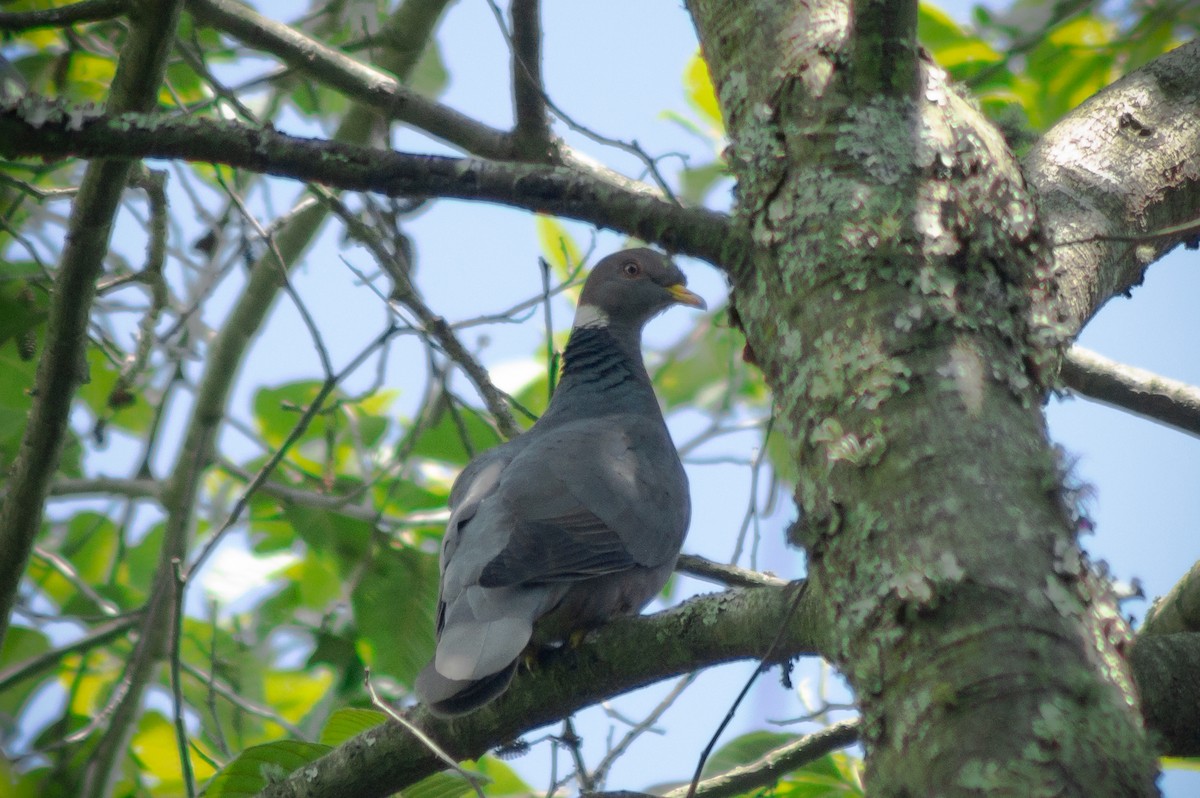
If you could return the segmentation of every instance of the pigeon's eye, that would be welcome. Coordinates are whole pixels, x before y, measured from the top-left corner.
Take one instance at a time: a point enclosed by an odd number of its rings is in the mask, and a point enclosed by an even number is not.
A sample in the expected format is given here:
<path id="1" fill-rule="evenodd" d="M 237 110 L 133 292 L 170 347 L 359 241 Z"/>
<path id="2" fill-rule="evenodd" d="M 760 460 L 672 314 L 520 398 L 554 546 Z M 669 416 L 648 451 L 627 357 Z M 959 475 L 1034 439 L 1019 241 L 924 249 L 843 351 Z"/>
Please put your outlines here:
<path id="1" fill-rule="evenodd" d="M 623 264 L 623 271 L 626 276 L 631 278 L 640 276 L 642 272 L 640 265 L 631 261 Z"/>

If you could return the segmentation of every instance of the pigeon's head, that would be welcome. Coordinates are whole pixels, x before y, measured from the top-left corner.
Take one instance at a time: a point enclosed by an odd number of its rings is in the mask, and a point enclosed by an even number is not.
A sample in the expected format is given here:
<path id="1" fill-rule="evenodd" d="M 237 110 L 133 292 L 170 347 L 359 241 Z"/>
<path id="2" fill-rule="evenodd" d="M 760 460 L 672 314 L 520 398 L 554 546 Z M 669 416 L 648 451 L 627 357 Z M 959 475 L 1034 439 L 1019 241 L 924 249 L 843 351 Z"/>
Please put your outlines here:
<path id="1" fill-rule="evenodd" d="M 616 326 L 639 329 L 651 318 L 674 304 L 682 304 L 701 309 L 708 307 L 703 299 L 686 288 L 686 276 L 667 256 L 647 248 L 635 248 L 618 252 L 601 259 L 588 276 L 581 294 L 574 327 Z"/>

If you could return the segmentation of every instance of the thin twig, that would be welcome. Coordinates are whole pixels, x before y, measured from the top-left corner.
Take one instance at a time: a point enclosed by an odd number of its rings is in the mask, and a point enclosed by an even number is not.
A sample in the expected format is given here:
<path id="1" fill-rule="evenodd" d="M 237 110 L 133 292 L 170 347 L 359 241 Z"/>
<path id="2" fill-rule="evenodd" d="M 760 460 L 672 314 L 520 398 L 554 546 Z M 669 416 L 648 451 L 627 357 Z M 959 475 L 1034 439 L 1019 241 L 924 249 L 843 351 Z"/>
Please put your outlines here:
<path id="1" fill-rule="evenodd" d="M 134 627 L 140 619 L 140 613 L 135 613 L 109 620 L 95 627 L 82 637 L 74 641 L 44 652 L 0 671 L 0 694 L 12 686 L 26 679 L 32 678 L 44 671 L 54 667 L 68 656 L 87 652 L 91 649 L 108 643 L 124 634 Z"/>
<path id="2" fill-rule="evenodd" d="M 239 497 L 223 524 L 216 530 L 184 573 L 185 582 L 200 568 L 229 529 L 236 524 L 254 494 L 264 483 L 290 449 L 304 433 L 311 422 L 322 409 L 325 400 L 342 380 L 360 366 L 372 352 L 398 331 L 396 327 L 390 326 L 378 336 L 339 372 L 327 378 L 288 436 L 255 475 Z"/>
<path id="3" fill-rule="evenodd" d="M 701 774 L 707 759 L 723 731 L 732 720 L 738 708 L 761 673 L 765 672 L 767 665 L 783 637 L 790 621 L 806 592 L 806 583 L 801 583 L 794 588 L 794 594 L 777 633 L 756 667 L 702 752 L 697 764 L 691 783 L 686 793 L 686 798 L 695 798 Z"/>
<path id="4" fill-rule="evenodd" d="M 364 678 L 364 683 L 370 695 L 374 705 L 407 730 L 429 750 L 466 780 L 469 785 L 473 788 L 479 798 L 486 798 L 479 783 L 482 778 L 481 774 L 473 773 L 462 768 L 455 759 L 445 752 L 435 741 L 380 699 L 370 679 L 370 672 L 368 668 Z"/>
<path id="5" fill-rule="evenodd" d="M 292 301 L 309 333 L 319 358 L 325 379 L 329 380 L 333 374 L 333 366 L 319 329 L 305 304 L 292 284 L 289 275 L 289 266 L 272 233 L 265 229 L 245 205 L 242 197 L 229 186 L 218 169 L 216 178 L 244 219 L 256 232 L 268 247 L 273 257 L 275 267 L 278 271 L 280 283 L 284 290 Z M 271 261 L 270 257 L 263 260 Z"/>
<path id="6" fill-rule="evenodd" d="M 643 720 L 633 725 L 616 745 L 611 748 L 593 771 L 593 783 L 603 785 L 611 768 L 617 761 L 641 735 L 651 730 L 661 717 L 699 676 L 700 672 L 696 671 L 679 679 L 664 698 L 647 715 Z"/>
<path id="7" fill-rule="evenodd" d="M 757 587 L 761 586 L 780 587 L 787 584 L 787 580 L 768 574 L 746 569 L 733 565 L 719 563 L 694 555 L 682 554 L 677 561 L 676 570 L 707 581 L 732 587 Z"/>
<path id="8" fill-rule="evenodd" d="M 179 608 L 175 613 L 171 637 L 169 658 L 172 695 L 172 712 L 183 782 L 189 798 L 195 798 L 195 783 L 189 750 L 189 741 L 184 716 L 184 700 L 180 667 L 184 612 Z M 186 585 L 181 569 L 181 561 L 176 559 L 173 563 L 175 594 L 175 607 L 182 608 Z"/>
<path id="9" fill-rule="evenodd" d="M 503 435 L 507 438 L 515 437 L 521 430 L 510 410 L 504 394 L 495 387 L 486 370 L 466 349 L 444 318 L 432 312 L 417 292 L 409 279 L 410 265 L 403 258 L 403 253 L 391 251 L 383 242 L 377 232 L 363 223 L 333 193 L 321 189 L 319 195 L 346 225 L 349 233 L 369 248 L 379 265 L 391 278 L 394 286 L 392 298 L 412 312 L 417 318 L 425 331 L 431 335 L 449 358 L 461 368 L 483 399 Z"/>

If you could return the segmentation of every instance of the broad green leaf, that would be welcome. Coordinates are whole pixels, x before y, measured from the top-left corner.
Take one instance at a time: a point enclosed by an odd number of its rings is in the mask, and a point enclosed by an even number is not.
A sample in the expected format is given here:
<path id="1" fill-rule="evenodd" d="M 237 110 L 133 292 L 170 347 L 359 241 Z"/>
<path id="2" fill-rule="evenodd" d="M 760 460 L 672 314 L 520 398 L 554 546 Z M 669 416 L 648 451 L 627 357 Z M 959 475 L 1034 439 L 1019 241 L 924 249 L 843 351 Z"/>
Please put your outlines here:
<path id="1" fill-rule="evenodd" d="M 17 454 L 31 405 L 30 390 L 34 382 L 36 361 L 23 358 L 12 341 L 0 345 L 0 371 L 5 375 L 0 381 L 0 473 L 7 474 L 11 465 Z"/>
<path id="2" fill-rule="evenodd" d="M 654 370 L 654 381 L 660 397 L 668 408 L 687 407 L 708 410 L 724 409 L 739 400 L 765 408 L 768 394 L 760 372 L 746 367 L 742 357 L 745 341 L 742 333 L 720 322 L 713 316 L 706 316 L 697 321 L 695 329 L 670 351 L 666 360 Z"/>
<path id="3" fill-rule="evenodd" d="M 110 92 L 116 64 L 114 59 L 95 55 L 87 52 L 73 51 L 61 57 L 68 63 L 65 71 L 58 65 L 58 74 L 65 75 L 65 80 L 61 86 L 64 96 L 73 101 L 101 104 Z"/>
<path id="4" fill-rule="evenodd" d="M 332 510 L 290 504 L 283 512 L 294 529 L 296 534 L 310 546 L 334 556 L 343 574 L 347 575 L 360 566 L 367 552 L 373 532 L 372 525 L 362 520 L 348 517 Z"/>
<path id="5" fill-rule="evenodd" d="M 944 10 L 922 2 L 919 8 L 918 25 L 918 36 L 921 44 L 928 49 L 938 64 L 960 79 L 969 74 L 957 69 L 967 64 L 990 64 L 999 62 L 1003 56 L 978 35 L 967 34 Z"/>
<path id="6" fill-rule="evenodd" d="M 732 740 L 716 751 L 709 759 L 702 774 L 706 778 L 755 761 L 770 751 L 798 739 L 796 734 L 762 731 L 754 731 Z"/>
<path id="7" fill-rule="evenodd" d="M 143 596 L 149 593 L 158 569 L 159 557 L 165 532 L 164 524 L 160 522 L 152 526 L 141 540 L 127 549 L 118 567 L 117 578 L 119 582 L 132 588 Z"/>
<path id="8" fill-rule="evenodd" d="M 419 437 L 410 455 L 452 464 L 465 465 L 474 455 L 503 441 L 481 414 L 473 409 L 461 406 L 456 408 L 458 417 L 457 422 L 449 409 L 443 410 L 436 422 Z M 463 439 L 464 434 L 470 446 L 469 452 Z"/>
<path id="9" fill-rule="evenodd" d="M 710 192 L 722 179 L 730 176 L 727 165 L 722 161 L 718 160 L 701 166 L 684 168 L 680 172 L 680 194 L 682 199 L 694 205 L 702 205 Z"/>
<path id="10" fill-rule="evenodd" d="M 334 712 L 326 722 L 321 732 L 319 742 L 331 746 L 337 746 L 362 733 L 387 721 L 387 715 L 379 711 L 360 708 L 343 708 Z"/>
<path id="11" fill-rule="evenodd" d="M 438 585 L 438 565 L 436 556 L 409 548 L 380 550 L 370 561 L 352 597 L 354 615 L 360 635 L 358 650 L 363 659 L 374 670 L 409 685 L 433 653 L 436 602 Z"/>
<path id="12" fill-rule="evenodd" d="M 270 784 L 281 780 L 296 769 L 317 759 L 332 750 L 329 745 L 292 740 L 283 740 L 247 748 L 227 765 L 210 781 L 205 790 L 205 798 L 252 798 Z"/>
<path id="13" fill-rule="evenodd" d="M 0 652 L 0 662 L 6 668 L 16 666 L 50 650 L 52 646 L 46 635 L 39 631 L 19 626 L 10 626 L 5 635 Z M 30 694 L 47 676 L 49 672 L 41 672 L 8 686 L 4 691 L 0 691 L 0 726 L 7 728 L 16 728 L 15 719 Z M 0 785 L 4 777 L 0 775 Z M 0 763 L 6 761 L 0 757 Z"/>
<path id="14" fill-rule="evenodd" d="M 466 763 L 467 768 L 484 776 L 488 779 L 486 794 L 490 796 L 511 795 L 529 795 L 535 792 L 534 788 L 519 776 L 508 764 L 496 757 L 488 755 L 480 758 L 473 763 Z"/>

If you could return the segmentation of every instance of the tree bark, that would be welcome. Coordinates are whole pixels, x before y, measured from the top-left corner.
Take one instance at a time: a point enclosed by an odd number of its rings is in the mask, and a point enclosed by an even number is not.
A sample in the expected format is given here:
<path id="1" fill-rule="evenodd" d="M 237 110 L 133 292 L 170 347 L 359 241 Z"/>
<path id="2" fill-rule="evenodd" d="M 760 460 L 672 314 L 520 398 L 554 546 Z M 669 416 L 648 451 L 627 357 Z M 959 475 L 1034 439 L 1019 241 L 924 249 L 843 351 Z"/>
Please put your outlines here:
<path id="1" fill-rule="evenodd" d="M 767 376 L 801 476 L 796 495 L 803 515 L 797 538 L 808 551 L 811 583 L 825 598 L 822 649 L 845 673 L 861 703 L 869 789 L 873 795 L 1153 795 L 1156 768 L 1121 651 L 1131 635 L 1103 584 L 1092 577 L 1077 544 L 1074 514 L 1044 428 L 1041 404 L 1062 345 L 1065 319 L 1055 309 L 1052 255 L 1021 174 L 999 133 L 947 83 L 944 73 L 917 57 L 914 3 L 775 2 L 729 3 L 697 0 L 689 2 L 726 120 L 740 200 L 735 217 L 755 242 L 747 267 L 734 274 L 734 298 L 751 348 Z"/>

